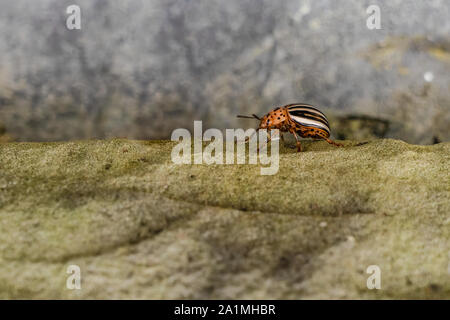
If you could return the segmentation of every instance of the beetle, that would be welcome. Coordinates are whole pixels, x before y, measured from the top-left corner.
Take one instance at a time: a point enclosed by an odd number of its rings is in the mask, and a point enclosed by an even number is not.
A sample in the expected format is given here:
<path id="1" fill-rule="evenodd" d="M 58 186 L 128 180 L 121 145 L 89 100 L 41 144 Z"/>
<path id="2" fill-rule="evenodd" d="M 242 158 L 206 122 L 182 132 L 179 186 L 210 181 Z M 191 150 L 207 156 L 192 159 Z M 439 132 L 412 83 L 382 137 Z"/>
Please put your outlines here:
<path id="1" fill-rule="evenodd" d="M 335 146 L 343 146 L 342 144 L 335 142 L 330 139 L 330 128 L 328 120 L 322 112 L 313 106 L 305 103 L 297 103 L 278 107 L 268 113 L 261 118 L 255 115 L 249 116 L 238 115 L 237 118 L 254 118 L 261 121 L 257 130 L 264 129 L 270 130 L 273 129 L 279 129 L 281 138 L 284 141 L 282 133 L 287 132 L 293 134 L 296 140 L 297 152 L 301 152 L 301 145 L 298 136 L 305 138 L 322 139 Z"/>

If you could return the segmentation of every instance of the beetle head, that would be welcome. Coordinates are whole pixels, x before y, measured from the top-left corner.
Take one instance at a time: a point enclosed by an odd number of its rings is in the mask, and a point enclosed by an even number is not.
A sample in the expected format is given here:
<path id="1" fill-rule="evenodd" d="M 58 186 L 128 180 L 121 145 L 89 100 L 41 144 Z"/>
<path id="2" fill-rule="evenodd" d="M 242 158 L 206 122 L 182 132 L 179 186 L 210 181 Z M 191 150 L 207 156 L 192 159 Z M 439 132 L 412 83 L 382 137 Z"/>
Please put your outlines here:
<path id="1" fill-rule="evenodd" d="M 269 114 L 264 116 L 261 119 L 259 127 L 261 129 L 265 129 L 269 128 L 272 125 L 271 120 L 269 116 Z"/>

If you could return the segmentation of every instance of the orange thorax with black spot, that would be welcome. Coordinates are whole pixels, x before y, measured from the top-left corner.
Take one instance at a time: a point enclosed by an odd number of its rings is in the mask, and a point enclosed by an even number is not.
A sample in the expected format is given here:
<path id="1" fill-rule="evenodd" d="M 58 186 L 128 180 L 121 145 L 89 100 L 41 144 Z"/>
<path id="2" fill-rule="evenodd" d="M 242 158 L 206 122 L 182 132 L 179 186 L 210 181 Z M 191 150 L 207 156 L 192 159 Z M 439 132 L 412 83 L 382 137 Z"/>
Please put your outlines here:
<path id="1" fill-rule="evenodd" d="M 271 111 L 261 119 L 261 122 L 259 128 L 264 129 L 278 129 L 281 131 L 288 131 L 290 126 L 290 120 L 287 109 L 283 108 L 277 108 Z"/>

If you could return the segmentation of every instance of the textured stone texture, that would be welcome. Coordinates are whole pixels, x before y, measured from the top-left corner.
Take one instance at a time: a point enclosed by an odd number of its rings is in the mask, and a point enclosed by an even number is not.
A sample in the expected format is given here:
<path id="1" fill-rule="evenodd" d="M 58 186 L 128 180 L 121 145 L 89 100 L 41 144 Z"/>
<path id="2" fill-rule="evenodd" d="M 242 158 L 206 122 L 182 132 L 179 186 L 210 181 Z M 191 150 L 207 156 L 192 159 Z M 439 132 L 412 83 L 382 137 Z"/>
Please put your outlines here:
<path id="1" fill-rule="evenodd" d="M 260 0 L 202 0 L 198 1 L 152 0 L 148 1 L 30 0 L 0 1 L 0 121 L 15 138 L 21 140 L 48 140 L 99 137 L 168 138 L 175 127 L 191 127 L 194 119 L 203 120 L 208 127 L 226 128 L 244 126 L 233 116 L 239 113 L 265 113 L 275 105 L 308 101 L 334 116 L 362 114 L 393 121 L 384 137 L 395 137 L 410 142 L 426 144 L 438 141 L 448 141 L 450 137 L 450 99 L 449 95 L 450 59 L 450 3 L 446 0 L 420 1 L 375 1 L 381 8 L 382 30 L 368 30 L 366 9 L 373 1 L 292 0 L 284 1 Z M 76 3 L 82 8 L 82 31 L 70 31 L 65 28 L 66 6 Z M 434 75 L 430 84 L 423 79 L 426 73 Z M 360 138 L 350 129 L 350 138 Z"/>
<path id="2" fill-rule="evenodd" d="M 345 148 L 336 148 L 324 142 L 304 142 L 305 152 L 297 153 L 290 148 L 280 147 L 280 171 L 274 176 L 261 176 L 259 165 L 174 165 L 170 157 L 173 142 L 118 140 L 59 143 L 0 143 L 0 298 L 146 298 L 150 299 L 209 298 L 263 299 L 268 298 L 354 298 L 371 299 L 394 298 L 450 298 L 449 256 L 450 252 L 450 143 L 442 143 L 431 146 L 410 145 L 401 141 L 386 139 L 359 144 L 354 141 L 342 141 Z M 81 266 L 82 290 L 66 290 L 66 268 L 72 264 Z M 377 264 L 381 269 L 381 290 L 368 290 L 366 268 Z"/>

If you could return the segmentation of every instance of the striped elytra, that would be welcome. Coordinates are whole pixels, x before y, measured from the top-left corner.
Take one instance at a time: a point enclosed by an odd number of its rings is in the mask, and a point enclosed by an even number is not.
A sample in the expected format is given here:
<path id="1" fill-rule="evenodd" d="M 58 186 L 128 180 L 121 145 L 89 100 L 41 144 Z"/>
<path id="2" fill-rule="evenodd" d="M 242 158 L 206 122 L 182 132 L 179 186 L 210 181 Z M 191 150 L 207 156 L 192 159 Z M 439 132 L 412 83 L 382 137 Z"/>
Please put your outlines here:
<path id="1" fill-rule="evenodd" d="M 292 121 L 299 127 L 300 135 L 304 128 L 314 128 L 319 130 L 328 138 L 330 135 L 330 129 L 328 120 L 324 114 L 321 111 L 310 105 L 302 104 L 295 104 L 291 105 L 285 106 Z"/>
<path id="2" fill-rule="evenodd" d="M 322 139 L 336 146 L 342 146 L 342 144 L 337 143 L 329 139 L 330 135 L 330 128 L 329 121 L 323 113 L 312 105 L 301 103 L 291 104 L 276 108 L 268 113 L 264 117 L 260 118 L 255 115 L 251 117 L 247 116 L 237 116 L 244 118 L 255 118 L 261 121 L 258 129 L 276 129 L 280 130 L 282 141 L 283 139 L 282 132 L 289 132 L 294 135 L 297 143 L 297 151 L 301 152 L 301 145 L 298 136 L 305 138 Z"/>

